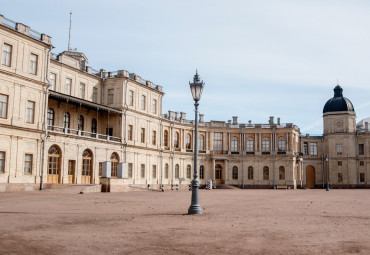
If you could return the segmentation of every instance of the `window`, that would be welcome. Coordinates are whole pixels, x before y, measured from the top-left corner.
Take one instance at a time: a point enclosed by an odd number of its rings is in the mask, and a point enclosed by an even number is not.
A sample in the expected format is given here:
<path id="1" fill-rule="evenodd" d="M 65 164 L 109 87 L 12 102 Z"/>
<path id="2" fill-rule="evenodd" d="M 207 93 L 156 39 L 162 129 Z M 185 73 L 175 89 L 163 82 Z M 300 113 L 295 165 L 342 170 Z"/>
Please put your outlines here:
<path id="1" fill-rule="evenodd" d="M 24 174 L 32 174 L 32 156 L 33 158 L 32 154 L 25 154 L 24 163 Z"/>
<path id="2" fill-rule="evenodd" d="M 264 139 L 263 137 L 262 144 L 262 151 L 265 152 L 269 152 L 269 140 L 266 136 Z"/>
<path id="3" fill-rule="evenodd" d="M 263 169 L 263 180 L 269 180 L 269 169 L 266 165 Z"/>
<path id="4" fill-rule="evenodd" d="M 285 151 L 285 138 L 283 137 L 279 137 L 278 142 L 278 151 Z"/>
<path id="5" fill-rule="evenodd" d="M 216 132 L 215 134 L 214 132 L 214 144 L 213 149 L 215 152 L 216 153 L 222 153 L 223 148 L 222 133 L 220 133 Z"/>
<path id="6" fill-rule="evenodd" d="M 56 86 L 56 74 L 54 73 L 50 73 L 50 90 L 55 90 Z"/>
<path id="7" fill-rule="evenodd" d="M 108 98 L 107 103 L 109 104 L 113 104 L 114 90 L 115 89 L 108 89 Z"/>
<path id="8" fill-rule="evenodd" d="M 54 110 L 51 108 L 48 109 L 47 118 L 47 122 L 48 128 L 49 130 L 53 130 L 54 122 Z"/>
<path id="9" fill-rule="evenodd" d="M 152 136 L 152 145 L 156 145 L 156 131 L 153 131 Z"/>
<path id="10" fill-rule="evenodd" d="M 360 161 L 360 166 L 364 166 L 364 161 Z"/>
<path id="11" fill-rule="evenodd" d="M 141 178 L 145 178 L 145 165 L 143 164 L 141 164 Z"/>
<path id="12" fill-rule="evenodd" d="M 336 148 L 337 146 L 337 155 L 342 155 L 342 144 L 337 144 Z"/>
<path id="13" fill-rule="evenodd" d="M 156 114 L 157 112 L 157 100 L 153 99 L 152 104 L 152 113 Z"/>
<path id="14" fill-rule="evenodd" d="M 343 177 L 342 173 L 338 173 L 338 183 L 342 183 L 343 181 Z"/>
<path id="15" fill-rule="evenodd" d="M 144 110 L 146 109 L 146 97 L 147 96 L 143 95 L 141 97 L 141 109 Z"/>
<path id="16" fill-rule="evenodd" d="M 169 167 L 167 163 L 165 165 L 165 178 L 168 179 L 168 174 L 169 170 L 168 172 L 169 168 Z"/>
<path id="17" fill-rule="evenodd" d="M 186 136 L 186 149 L 191 149 L 191 136 L 192 135 L 188 134 Z"/>
<path id="18" fill-rule="evenodd" d="M 191 177 L 191 166 L 189 165 L 187 165 L 187 169 L 186 176 L 189 180 Z"/>
<path id="19" fill-rule="evenodd" d="M 179 179 L 179 166 L 177 163 L 175 166 L 175 178 L 178 179 Z"/>
<path id="20" fill-rule="evenodd" d="M 285 167 L 281 166 L 279 168 L 279 180 L 285 180 Z"/>
<path id="21" fill-rule="evenodd" d="M 35 107 L 35 102 L 31 101 L 27 101 L 27 107 L 26 122 L 28 123 L 32 123 L 33 125 L 34 121 L 34 117 Z"/>
<path id="22" fill-rule="evenodd" d="M 78 120 L 78 129 L 79 131 L 83 131 L 84 129 L 84 117 L 81 115 L 79 115 Z"/>
<path id="23" fill-rule="evenodd" d="M 164 132 L 164 146 L 168 147 L 168 132 L 166 129 Z"/>
<path id="24" fill-rule="evenodd" d="M 3 47 L 2 64 L 3 65 L 10 67 L 11 65 L 12 46 L 8 44 L 4 44 Z"/>
<path id="25" fill-rule="evenodd" d="M 238 151 L 238 141 L 237 137 L 232 137 L 231 144 L 231 151 L 234 152 Z"/>
<path id="26" fill-rule="evenodd" d="M 198 149 L 201 150 L 205 150 L 204 145 L 204 136 L 202 135 L 200 135 L 198 141 Z"/>
<path id="27" fill-rule="evenodd" d="M 119 162 L 119 158 L 118 154 L 114 152 L 115 153 L 112 153 L 110 158 L 111 164 L 111 177 L 117 177 L 117 165 Z"/>
<path id="28" fill-rule="evenodd" d="M 141 143 L 145 143 L 145 129 L 143 128 L 141 128 Z"/>
<path id="29" fill-rule="evenodd" d="M 73 177 L 75 174 L 75 169 L 76 161 L 74 160 L 69 160 L 68 163 L 68 175 Z M 102 165 L 103 164 L 99 163 L 99 175 L 101 178 L 101 169 Z M 72 180 L 72 184 L 74 182 L 73 178 Z"/>
<path id="30" fill-rule="evenodd" d="M 133 125 L 129 125 L 128 128 L 128 140 L 131 141 L 133 140 Z"/>
<path id="31" fill-rule="evenodd" d="M 174 146 L 175 148 L 179 148 L 179 133 L 177 132 L 175 132 L 174 141 Z"/>
<path id="32" fill-rule="evenodd" d="M 128 178 L 132 178 L 133 172 L 133 164 L 132 163 L 128 163 Z"/>
<path id="33" fill-rule="evenodd" d="M 91 131 L 91 133 L 96 134 L 97 132 L 97 121 L 94 117 L 92 120 Z"/>
<path id="34" fill-rule="evenodd" d="M 113 128 L 106 128 L 106 135 L 109 136 L 113 136 Z"/>
<path id="35" fill-rule="evenodd" d="M 310 143 L 310 155 L 317 155 L 317 143 Z"/>
<path id="36" fill-rule="evenodd" d="M 66 84 L 65 90 L 65 94 L 70 95 L 71 95 L 72 79 L 68 78 L 66 78 L 66 82 L 65 86 Z"/>
<path id="37" fill-rule="evenodd" d="M 38 56 L 34 54 L 31 53 L 30 57 L 29 68 L 29 73 L 32 74 L 36 75 L 37 73 L 37 68 Z"/>
<path id="38" fill-rule="evenodd" d="M 92 101 L 95 103 L 97 103 L 98 91 L 98 89 L 97 88 L 93 88 L 93 92 Z"/>
<path id="39" fill-rule="evenodd" d="M 365 174 L 364 173 L 360 173 L 360 182 L 365 182 Z"/>
<path id="40" fill-rule="evenodd" d="M 364 144 L 359 144 L 359 155 L 364 155 Z"/>
<path id="41" fill-rule="evenodd" d="M 248 180 L 253 180 L 253 168 L 254 167 L 250 166 L 248 168 Z"/>
<path id="42" fill-rule="evenodd" d="M 254 142 L 253 138 L 249 137 L 247 139 L 247 152 L 253 152 L 254 150 Z"/>
<path id="43" fill-rule="evenodd" d="M 7 116 L 7 112 L 8 100 L 8 96 L 6 95 L 0 94 L 0 118 L 5 118 L 6 120 Z"/>
<path id="44" fill-rule="evenodd" d="M 153 165 L 152 168 L 152 178 L 155 179 L 156 177 L 156 165 Z"/>
<path id="45" fill-rule="evenodd" d="M 129 93 L 128 104 L 129 106 L 133 106 L 134 98 L 134 94 L 132 90 L 130 90 Z"/>
<path id="46" fill-rule="evenodd" d="M 338 166 L 342 166 L 342 161 L 338 161 Z"/>
<path id="47" fill-rule="evenodd" d="M 305 142 L 304 143 L 303 151 L 304 155 L 308 155 L 308 144 L 309 143 Z"/>
<path id="48" fill-rule="evenodd" d="M 63 125 L 64 129 L 69 129 L 70 127 L 70 114 L 67 112 L 64 113 Z"/>
<path id="49" fill-rule="evenodd" d="M 199 173 L 199 177 L 200 179 L 204 179 L 204 167 L 202 164 L 200 167 Z"/>
<path id="50" fill-rule="evenodd" d="M 5 152 L 0 151 L 0 173 L 4 173 L 5 171 Z"/>
<path id="51" fill-rule="evenodd" d="M 238 179 L 238 167 L 236 166 L 235 165 L 232 169 L 232 179 L 238 180 L 236 179 Z"/>
<path id="52" fill-rule="evenodd" d="M 80 83 L 80 96 L 79 94 L 80 98 L 85 99 L 85 84 L 84 83 Z"/>

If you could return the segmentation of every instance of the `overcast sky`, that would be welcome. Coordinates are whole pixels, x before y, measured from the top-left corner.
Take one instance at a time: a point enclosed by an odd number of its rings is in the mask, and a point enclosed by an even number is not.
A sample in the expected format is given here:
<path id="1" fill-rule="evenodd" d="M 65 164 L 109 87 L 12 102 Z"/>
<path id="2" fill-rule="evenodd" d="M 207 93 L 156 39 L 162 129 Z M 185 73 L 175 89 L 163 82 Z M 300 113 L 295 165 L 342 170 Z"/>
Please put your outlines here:
<path id="1" fill-rule="evenodd" d="M 108 71 L 125 69 L 164 87 L 163 114 L 170 110 L 187 112 L 188 119 L 193 119 L 193 102 L 188 83 L 193 77 L 196 68 L 206 84 L 199 108 L 207 120 L 229 120 L 233 116 L 239 116 L 239 123 L 267 123 L 269 116 L 280 117 L 282 123 L 295 123 L 303 133 L 322 134 L 322 110 L 325 102 L 333 96 L 333 90 L 338 80 L 344 91 L 344 96 L 351 100 L 355 108 L 358 121 L 370 115 L 370 0 L 343 1 L 339 0 L 257 0 L 253 1 L 243 0 L 111 0 L 100 1 L 94 0 L 79 1 L 73 0 L 54 1 L 38 0 L 1 0 L 1 14 L 15 21 L 23 23 L 35 30 L 50 35 L 55 48 L 53 52 L 58 53 L 67 49 L 68 41 L 69 13 L 72 9 L 72 35 L 71 46 L 84 53 L 89 58 L 89 64 L 95 69 L 103 68 Z"/>

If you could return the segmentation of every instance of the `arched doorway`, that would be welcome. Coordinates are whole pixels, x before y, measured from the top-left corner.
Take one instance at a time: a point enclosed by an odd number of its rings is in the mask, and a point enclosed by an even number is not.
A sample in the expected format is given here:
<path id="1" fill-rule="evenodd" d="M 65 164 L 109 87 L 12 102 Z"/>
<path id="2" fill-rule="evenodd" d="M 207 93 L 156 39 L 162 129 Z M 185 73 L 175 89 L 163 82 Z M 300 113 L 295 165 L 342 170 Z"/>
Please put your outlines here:
<path id="1" fill-rule="evenodd" d="M 113 152 L 110 159 L 111 161 L 111 177 L 117 177 L 117 165 L 119 162 L 119 158 L 118 154 L 114 152 L 114 154 Z"/>
<path id="2" fill-rule="evenodd" d="M 220 164 L 216 164 L 215 169 L 215 174 L 216 184 L 222 184 L 222 166 Z"/>
<path id="3" fill-rule="evenodd" d="M 310 165 L 306 167 L 306 187 L 309 188 L 315 188 L 315 168 L 312 166 Z"/>
<path id="4" fill-rule="evenodd" d="M 60 169 L 61 153 L 59 148 L 55 145 L 54 145 L 50 147 L 48 151 L 48 168 L 47 183 L 59 183 L 60 181 Z"/>
<path id="5" fill-rule="evenodd" d="M 93 170 L 92 165 L 92 152 L 89 150 L 87 149 L 83 152 L 82 157 L 82 170 L 81 183 L 84 184 L 90 184 L 92 180 L 92 178 L 91 178 Z"/>

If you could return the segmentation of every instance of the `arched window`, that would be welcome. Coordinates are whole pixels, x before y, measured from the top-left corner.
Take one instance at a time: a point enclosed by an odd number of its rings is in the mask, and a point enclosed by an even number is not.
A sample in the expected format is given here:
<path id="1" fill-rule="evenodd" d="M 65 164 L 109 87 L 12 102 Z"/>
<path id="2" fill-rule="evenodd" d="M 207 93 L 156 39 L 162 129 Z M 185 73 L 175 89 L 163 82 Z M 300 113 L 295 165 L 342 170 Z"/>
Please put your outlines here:
<path id="1" fill-rule="evenodd" d="M 188 134 L 186 136 L 186 149 L 191 149 L 191 136 L 192 135 Z"/>
<path id="2" fill-rule="evenodd" d="M 64 129 L 69 129 L 70 127 L 70 116 L 69 112 L 65 112 L 64 114 L 63 125 Z"/>
<path id="3" fill-rule="evenodd" d="M 285 180 L 285 167 L 284 166 L 280 166 L 279 169 L 279 180 Z"/>
<path id="4" fill-rule="evenodd" d="M 233 136 L 235 137 L 232 137 L 231 144 L 231 151 L 233 152 L 237 152 L 238 150 L 238 141 L 237 137 Z"/>
<path id="5" fill-rule="evenodd" d="M 53 130 L 54 126 L 53 128 L 54 124 L 54 111 L 51 107 L 50 109 L 49 107 L 47 117 L 47 122 L 48 128 L 49 130 Z"/>
<path id="6" fill-rule="evenodd" d="M 82 184 L 90 184 L 92 180 L 92 169 L 93 171 L 92 164 L 92 152 L 89 150 L 87 149 L 83 152 L 82 157 L 82 176 L 81 180 Z"/>
<path id="7" fill-rule="evenodd" d="M 111 177 L 117 177 L 117 165 L 119 162 L 119 158 L 118 154 L 114 152 L 114 154 L 113 152 L 110 158 L 111 164 Z"/>
<path id="8" fill-rule="evenodd" d="M 187 170 L 186 175 L 189 180 L 191 177 L 191 166 L 189 165 L 187 165 Z"/>
<path id="9" fill-rule="evenodd" d="M 204 167 L 205 166 L 201 165 L 199 171 L 199 177 L 200 179 L 204 179 Z"/>
<path id="10" fill-rule="evenodd" d="M 168 172 L 169 168 L 169 167 L 167 163 L 165 165 L 165 178 L 168 179 L 168 174 L 169 170 Z"/>
<path id="11" fill-rule="evenodd" d="M 177 132 L 175 132 L 174 139 L 174 146 L 175 148 L 179 148 L 179 133 Z"/>
<path id="12" fill-rule="evenodd" d="M 175 178 L 178 179 L 179 179 L 179 166 L 177 163 L 175 166 Z"/>
<path id="13" fill-rule="evenodd" d="M 236 179 L 238 179 L 238 167 L 236 166 L 235 165 L 232 169 L 232 179 L 238 180 Z"/>
<path id="14" fill-rule="evenodd" d="M 248 168 L 248 180 L 253 180 L 253 168 L 254 167 L 250 166 Z"/>
<path id="15" fill-rule="evenodd" d="M 267 152 L 271 151 L 269 149 L 269 140 L 266 136 L 264 139 L 263 137 L 262 144 L 262 150 L 263 152 Z"/>
<path id="16" fill-rule="evenodd" d="M 204 147 L 204 135 L 200 135 L 198 141 L 198 150 L 205 150 Z"/>
<path id="17" fill-rule="evenodd" d="M 91 131 L 91 133 L 96 134 L 97 132 L 97 121 L 94 117 L 92 120 Z"/>
<path id="18" fill-rule="evenodd" d="M 285 138 L 283 137 L 279 137 L 278 142 L 278 151 L 285 151 Z"/>
<path id="19" fill-rule="evenodd" d="M 263 169 L 263 179 L 265 180 L 269 180 L 269 167 L 265 166 Z"/>
<path id="20" fill-rule="evenodd" d="M 247 139 L 247 152 L 253 152 L 254 150 L 254 142 L 253 138 L 249 137 Z"/>
<path id="21" fill-rule="evenodd" d="M 168 132 L 166 129 L 164 132 L 164 146 L 168 147 Z"/>
<path id="22" fill-rule="evenodd" d="M 78 130 L 83 131 L 84 129 L 84 117 L 81 115 L 79 115 L 78 120 Z"/>

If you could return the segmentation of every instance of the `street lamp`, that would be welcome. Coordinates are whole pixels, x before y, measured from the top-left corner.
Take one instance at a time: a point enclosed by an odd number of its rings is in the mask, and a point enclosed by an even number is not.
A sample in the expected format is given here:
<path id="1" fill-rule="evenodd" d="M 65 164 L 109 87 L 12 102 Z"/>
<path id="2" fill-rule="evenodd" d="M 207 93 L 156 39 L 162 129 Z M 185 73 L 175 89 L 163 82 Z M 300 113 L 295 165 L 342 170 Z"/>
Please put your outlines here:
<path id="1" fill-rule="evenodd" d="M 197 170 L 197 165 L 198 143 L 198 109 L 199 103 L 198 103 L 201 97 L 204 85 L 204 82 L 200 80 L 200 75 L 199 77 L 197 70 L 195 76 L 194 74 L 193 83 L 189 83 L 193 98 L 194 102 L 195 110 L 195 131 L 194 154 L 194 178 L 192 181 L 192 193 L 191 204 L 188 210 L 188 214 L 202 214 L 202 210 L 199 204 L 199 182 L 197 178 L 198 177 Z"/>
<path id="2" fill-rule="evenodd" d="M 330 156 L 326 155 L 326 164 L 327 176 L 327 180 L 326 191 L 327 191 L 331 190 L 329 188 L 329 171 L 328 167 L 329 161 L 329 157 Z"/>

